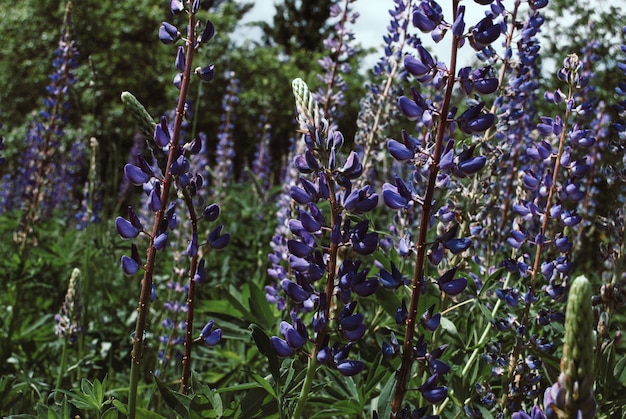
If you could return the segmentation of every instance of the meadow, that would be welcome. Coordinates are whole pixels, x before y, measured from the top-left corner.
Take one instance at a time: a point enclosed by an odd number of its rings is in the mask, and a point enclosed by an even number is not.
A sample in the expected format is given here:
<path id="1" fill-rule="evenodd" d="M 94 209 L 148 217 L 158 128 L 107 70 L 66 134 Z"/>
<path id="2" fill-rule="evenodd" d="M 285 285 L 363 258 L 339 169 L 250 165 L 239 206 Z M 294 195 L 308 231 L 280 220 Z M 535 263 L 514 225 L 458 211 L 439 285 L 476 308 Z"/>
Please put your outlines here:
<path id="1" fill-rule="evenodd" d="M 515 418 L 626 418 L 626 345 L 620 331 L 626 326 L 626 18 L 621 8 L 582 1 L 506 0 L 389 0 L 389 24 L 381 39 L 380 59 L 372 69 L 361 68 L 365 53 L 352 29 L 364 0 L 285 1 L 277 4 L 274 22 L 256 22 L 264 36 L 256 43 L 236 44 L 229 36 L 252 5 L 233 1 L 28 2 L 0 2 L 8 52 L 0 57 L 0 269 L 0 416 L 10 418 Z M 460 63 L 469 50 L 474 58 L 470 66 Z M 23 66 L 23 78 L 16 75 L 15 65 Z M 37 13 L 48 6 L 52 18 Z"/>

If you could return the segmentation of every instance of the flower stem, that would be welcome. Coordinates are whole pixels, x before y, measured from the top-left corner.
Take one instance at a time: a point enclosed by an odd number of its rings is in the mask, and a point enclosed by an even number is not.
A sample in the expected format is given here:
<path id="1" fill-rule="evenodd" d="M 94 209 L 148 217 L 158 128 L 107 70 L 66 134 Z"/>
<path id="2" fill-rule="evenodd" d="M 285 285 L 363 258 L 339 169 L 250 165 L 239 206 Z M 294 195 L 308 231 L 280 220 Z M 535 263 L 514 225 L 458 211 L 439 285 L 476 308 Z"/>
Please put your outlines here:
<path id="1" fill-rule="evenodd" d="M 545 237 L 548 227 L 549 216 L 552 206 L 552 202 L 558 186 L 557 180 L 561 164 L 561 158 L 564 150 L 570 112 L 569 107 L 566 107 L 566 111 L 563 120 L 563 125 L 559 139 L 559 146 L 554 165 L 552 176 L 552 183 L 550 187 L 545 208 L 543 212 L 544 216 L 542 221 L 540 233 L 541 237 Z M 534 298 L 538 273 L 540 270 L 542 253 L 545 252 L 545 244 L 539 241 L 536 245 L 533 267 L 531 273 L 529 291 L 530 298 L 526 298 L 523 315 L 520 325 L 526 331 L 529 320 L 531 306 Z M 524 343 L 523 336 L 519 336 L 516 343 L 511 352 L 509 362 L 508 382 L 510 383 L 514 377 L 516 363 L 521 353 Z M 573 98 L 573 88 L 570 86 L 567 103 Z M 503 405 L 506 394 L 503 394 Z"/>
<path id="2" fill-rule="evenodd" d="M 293 418 L 302 418 L 303 416 L 304 409 L 306 405 L 312 384 L 314 378 L 317 370 L 318 365 L 317 356 L 317 343 L 310 354 L 307 368 L 307 372 L 305 378 L 296 407 L 294 411 Z"/>
<path id="3" fill-rule="evenodd" d="M 189 17 L 186 57 L 186 64 L 181 83 L 174 128 L 170 145 L 167 164 L 165 168 L 161 194 L 161 207 L 156 214 L 149 246 L 138 306 L 138 312 L 131 356 L 131 365 L 128 410 L 130 419 L 135 419 L 137 391 L 140 369 L 144 353 L 144 341 L 143 337 L 145 329 L 153 282 L 153 276 L 156 259 L 156 249 L 153 242 L 159 231 L 160 226 L 164 218 L 169 198 L 169 194 L 173 178 L 169 169 L 178 157 L 180 152 L 178 147 L 183 120 L 185 103 L 189 86 L 194 51 L 193 36 L 193 31 L 195 27 L 195 15 L 190 12 Z"/>
<path id="4" fill-rule="evenodd" d="M 441 155 L 443 150 L 443 142 L 448 123 L 447 119 L 450 107 L 455 78 L 458 44 L 458 38 L 454 35 L 452 43 L 450 66 L 447 76 L 446 92 L 439 116 L 435 144 L 429 171 L 428 183 L 423 203 L 421 215 L 418 239 L 416 246 L 416 263 L 411 288 L 411 297 L 406 324 L 401 366 L 397 374 L 396 386 L 391 411 L 391 419 L 395 419 L 402 406 L 411 369 L 414 360 L 413 353 L 413 340 L 415 332 L 418 307 L 424 275 L 426 255 L 428 227 L 433 209 L 433 200 Z M 456 18 L 459 0 L 453 0 L 454 21 Z"/>
<path id="5" fill-rule="evenodd" d="M 186 332 L 184 345 L 185 347 L 185 353 L 182 361 L 183 369 L 180 386 L 180 392 L 184 394 L 188 394 L 190 387 L 189 382 L 191 375 L 191 349 L 193 345 L 193 322 L 194 312 L 195 284 L 194 278 L 196 273 L 199 258 L 197 253 L 191 257 L 191 261 L 189 273 L 189 286 L 187 296 L 187 313 L 185 325 L 186 327 Z M 198 229 L 197 224 L 197 215 L 191 197 L 188 192 L 181 188 L 188 211 L 191 222 L 193 236 L 197 236 Z"/>

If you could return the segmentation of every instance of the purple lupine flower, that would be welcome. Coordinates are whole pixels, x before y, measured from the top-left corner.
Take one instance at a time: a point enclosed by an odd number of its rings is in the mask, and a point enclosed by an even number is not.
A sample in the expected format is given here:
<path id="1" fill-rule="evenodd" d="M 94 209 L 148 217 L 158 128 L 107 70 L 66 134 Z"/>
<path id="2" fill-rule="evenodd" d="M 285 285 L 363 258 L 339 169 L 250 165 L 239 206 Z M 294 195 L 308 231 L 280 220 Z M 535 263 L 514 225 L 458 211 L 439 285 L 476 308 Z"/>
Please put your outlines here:
<path id="1" fill-rule="evenodd" d="M 230 72 L 225 76 L 229 82 L 226 93 L 222 100 L 222 106 L 223 112 L 219 128 L 217 149 L 216 150 L 216 161 L 215 176 L 213 182 L 213 188 L 217 191 L 224 191 L 228 186 L 232 180 L 234 172 L 234 156 L 235 158 L 233 131 L 236 118 L 235 108 L 239 100 L 238 96 L 240 92 L 239 85 L 239 81 L 235 76 L 235 72 Z"/>
<path id="2" fill-rule="evenodd" d="M 318 75 L 318 79 L 322 84 L 319 90 L 313 94 L 313 98 L 317 101 L 324 117 L 332 123 L 342 116 L 340 109 L 345 103 L 345 92 L 348 87 L 341 75 L 352 71 L 348 61 L 359 51 L 350 45 L 354 39 L 354 34 L 349 28 L 349 24 L 354 25 L 360 14 L 351 10 L 351 4 L 354 0 L 344 1 L 343 9 L 339 4 L 331 4 L 330 17 L 340 19 L 335 24 L 328 38 L 324 40 L 324 48 L 330 52 L 330 56 L 325 56 L 317 62 L 326 73 L 322 75 Z"/>
<path id="3" fill-rule="evenodd" d="M 214 321 L 210 320 L 203 328 L 201 332 L 200 337 L 208 346 L 214 346 L 219 343 L 222 337 L 222 329 L 218 328 L 214 328 Z"/>
<path id="4" fill-rule="evenodd" d="M 159 29 L 159 39 L 165 44 L 171 44 L 175 42 L 180 39 L 181 35 L 177 28 L 173 25 L 167 22 L 162 22 L 162 23 Z"/>

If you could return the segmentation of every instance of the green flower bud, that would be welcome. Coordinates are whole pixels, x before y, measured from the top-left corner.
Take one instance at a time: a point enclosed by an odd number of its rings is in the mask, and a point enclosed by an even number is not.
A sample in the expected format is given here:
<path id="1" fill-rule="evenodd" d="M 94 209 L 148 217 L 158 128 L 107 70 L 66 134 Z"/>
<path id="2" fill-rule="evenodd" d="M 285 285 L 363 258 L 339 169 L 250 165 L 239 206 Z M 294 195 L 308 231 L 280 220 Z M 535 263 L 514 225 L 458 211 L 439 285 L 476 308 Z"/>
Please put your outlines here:
<path id="1" fill-rule="evenodd" d="M 564 391 L 563 406 L 558 406 L 565 413 L 568 418 L 580 417 L 578 413 L 582 414 L 582 418 L 591 418 L 595 415 L 596 405 L 593 393 L 594 361 L 594 347 L 595 343 L 594 328 L 594 317 L 592 307 L 592 292 L 590 283 L 585 276 L 579 276 L 572 283 L 569 293 L 566 313 L 564 347 L 561 362 L 561 374 L 559 378 L 559 383 Z"/>

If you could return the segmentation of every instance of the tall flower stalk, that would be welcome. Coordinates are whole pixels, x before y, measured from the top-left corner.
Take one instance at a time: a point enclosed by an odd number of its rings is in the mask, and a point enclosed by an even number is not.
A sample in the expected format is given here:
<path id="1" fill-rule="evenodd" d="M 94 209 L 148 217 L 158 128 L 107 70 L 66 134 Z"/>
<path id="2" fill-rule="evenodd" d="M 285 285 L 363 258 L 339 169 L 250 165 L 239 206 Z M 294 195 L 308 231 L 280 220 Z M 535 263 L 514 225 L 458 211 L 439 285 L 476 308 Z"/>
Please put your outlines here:
<path id="1" fill-rule="evenodd" d="M 405 417 L 408 413 L 403 405 L 415 361 L 421 358 L 435 357 L 445 349 L 436 349 L 427 355 L 425 347 L 420 344 L 422 337 L 416 339 L 420 296 L 425 293 L 428 286 L 427 262 L 436 267 L 444 260 L 445 254 L 460 255 L 472 245 L 470 237 L 456 237 L 466 233 L 455 221 L 454 208 L 449 202 L 442 202 L 436 194 L 438 189 L 448 188 L 454 191 L 454 185 L 482 169 L 486 162 L 486 156 L 474 156 L 477 146 L 468 140 L 461 150 L 456 150 L 453 133 L 458 127 L 463 135 L 473 136 L 482 134 L 494 124 L 495 116 L 485 110 L 485 104 L 478 96 L 492 93 L 498 89 L 499 81 L 492 77 L 487 66 L 479 69 L 463 68 L 457 73 L 457 57 L 459 49 L 467 39 L 476 51 L 486 54 L 490 51 L 490 44 L 499 37 L 501 29 L 493 11 L 465 33 L 465 7 L 458 1 L 453 1 L 452 23 L 445 22 L 440 5 L 434 1 L 422 1 L 413 11 L 413 23 L 422 32 L 429 33 L 437 43 L 449 32 L 452 36 L 449 66 L 435 60 L 422 45 L 417 45 L 417 57 L 406 55 L 403 60 L 406 71 L 425 87 L 431 87 L 434 93 L 433 100 L 426 100 L 417 88 L 411 88 L 411 97 L 401 96 L 398 102 L 401 111 L 409 120 L 418 122 L 419 138 L 403 132 L 401 141 L 392 140 L 388 141 L 388 149 L 394 160 L 409 165 L 410 173 L 407 182 L 397 174 L 394 183 L 383 184 L 383 198 L 387 206 L 400 212 L 399 216 L 411 218 L 413 212 L 418 211 L 417 237 L 413 243 L 410 231 L 405 231 L 398 250 L 403 255 L 415 252 L 409 304 L 398 309 L 402 315 L 396 321 L 405 325 L 402 346 L 401 363 L 396 375 L 395 389 L 391 407 L 391 418 Z M 446 262 L 447 267 L 435 281 L 444 295 L 457 295 L 466 287 L 467 279 L 462 277 L 456 278 L 460 257 L 451 257 Z M 431 368 L 431 376 L 418 387 L 422 395 L 429 403 L 438 403 L 447 396 L 447 387 L 437 385 L 439 373 Z M 475 100 L 467 100 L 468 108 L 458 116 L 452 102 L 454 89 L 457 85 L 467 95 L 474 94 Z M 426 330 L 435 331 L 442 313 L 435 313 L 433 305 L 418 319 Z M 431 230 L 434 215 L 442 225 L 433 241 Z M 409 229 L 413 223 L 408 221 L 405 225 Z"/>
<path id="2" fill-rule="evenodd" d="M 182 37 L 184 46 L 178 46 L 175 64 L 178 72 L 173 83 L 180 91 L 174 118 L 173 129 L 169 128 L 164 116 L 154 129 L 154 141 L 157 148 L 156 152 L 163 152 L 167 154 L 165 166 L 156 171 L 144 160 L 140 158 L 139 167 L 128 163 L 125 167 L 125 174 L 134 185 L 146 185 L 149 192 L 147 205 L 154 214 L 154 223 L 151 231 L 144 230 L 140 220 L 131 206 L 128 211 L 128 220 L 119 216 L 115 223 L 119 234 L 125 239 L 133 238 L 142 233 L 148 236 L 150 241 L 148 247 L 137 312 L 137 318 L 131 355 L 130 389 L 128 407 L 130 418 L 134 418 L 136 413 L 137 391 L 140 373 L 145 351 L 145 334 L 148 311 L 153 291 L 153 277 L 156 265 L 157 251 L 165 247 L 168 237 L 168 231 L 176 227 L 177 221 L 175 214 L 176 203 L 170 200 L 170 191 L 174 183 L 178 183 L 182 193 L 189 193 L 188 188 L 195 189 L 202 185 L 202 181 L 188 175 L 189 165 L 185 152 L 189 150 L 199 152 L 201 143 L 193 141 L 186 148 L 182 146 L 181 135 L 184 119 L 189 117 L 187 97 L 192 75 L 192 66 L 196 49 L 211 39 L 215 32 L 213 24 L 208 20 L 204 25 L 196 19 L 196 14 L 200 7 L 200 1 L 170 1 L 170 7 L 173 14 L 186 13 L 188 17 L 187 35 L 185 39 L 175 26 L 164 21 L 159 30 L 159 38 L 165 45 L 177 43 Z M 190 279 L 194 280 L 199 267 L 197 262 L 198 236 L 195 213 L 192 205 L 188 207 L 193 225 L 192 238 L 188 252 L 192 260 Z M 131 256 L 122 256 L 122 267 L 125 273 L 134 274 L 139 270 L 142 263 L 136 246 L 133 242 Z M 195 72 L 202 81 L 210 81 L 213 75 L 213 65 L 205 67 L 196 67 Z M 208 240 L 216 241 L 221 238 L 221 229 Z M 188 330 L 193 326 L 188 320 Z M 193 302 L 193 295 L 187 299 Z M 181 380 L 187 388 L 186 380 Z"/>
<path id="3" fill-rule="evenodd" d="M 351 218 L 360 216 L 374 209 L 378 202 L 378 196 L 367 187 L 352 189 L 352 182 L 363 173 L 362 166 L 354 150 L 348 155 L 343 166 L 338 165 L 339 150 L 343 144 L 343 135 L 331 128 L 304 81 L 297 79 L 292 84 L 299 116 L 300 130 L 306 147 L 303 154 L 297 155 L 293 163 L 301 176 L 298 183 L 291 186 L 290 197 L 298 206 L 295 217 L 287 222 L 293 238 L 287 240 L 288 270 L 276 265 L 272 271 L 289 299 L 291 304 L 290 321 L 281 322 L 281 336 L 270 337 L 270 344 L 278 356 L 287 357 L 306 350 L 309 342 L 307 371 L 292 417 L 303 417 L 312 386 L 320 364 L 337 371 L 346 377 L 358 374 L 365 366 L 362 361 L 349 358 L 351 348 L 365 333 L 364 315 L 356 312 L 357 302 L 356 297 L 366 297 L 376 292 L 378 281 L 366 279 L 367 269 L 360 270 L 361 262 L 355 258 L 340 258 L 340 250 L 351 249 L 355 255 L 369 255 L 377 249 L 378 233 L 368 231 L 368 221 L 364 220 L 352 225 Z M 328 210 L 322 210 L 321 201 L 328 204 Z M 307 324 L 310 320 L 312 338 Z"/>

